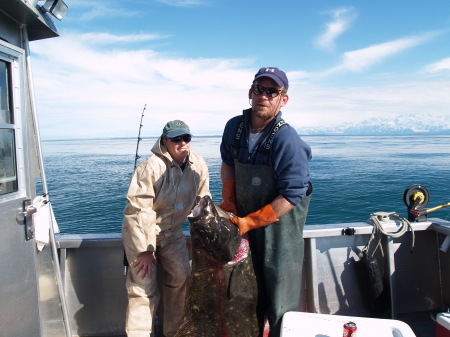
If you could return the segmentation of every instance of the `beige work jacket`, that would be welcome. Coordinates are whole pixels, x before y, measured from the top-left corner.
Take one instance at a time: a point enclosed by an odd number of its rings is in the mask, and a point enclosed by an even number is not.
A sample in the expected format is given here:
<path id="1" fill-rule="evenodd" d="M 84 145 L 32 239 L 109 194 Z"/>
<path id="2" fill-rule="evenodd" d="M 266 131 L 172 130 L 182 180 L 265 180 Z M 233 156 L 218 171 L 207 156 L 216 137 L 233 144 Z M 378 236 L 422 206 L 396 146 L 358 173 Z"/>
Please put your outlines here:
<path id="1" fill-rule="evenodd" d="M 146 251 L 156 251 L 156 239 L 159 233 L 168 229 L 172 230 L 181 226 L 194 206 L 197 195 L 210 195 L 209 186 L 209 177 L 207 165 L 201 156 L 191 151 L 184 172 L 176 161 L 172 159 L 166 147 L 161 142 L 159 137 L 152 149 L 153 155 L 137 167 L 132 177 L 127 195 L 128 203 L 124 210 L 124 216 L 122 226 L 122 239 L 124 244 L 138 255 Z"/>

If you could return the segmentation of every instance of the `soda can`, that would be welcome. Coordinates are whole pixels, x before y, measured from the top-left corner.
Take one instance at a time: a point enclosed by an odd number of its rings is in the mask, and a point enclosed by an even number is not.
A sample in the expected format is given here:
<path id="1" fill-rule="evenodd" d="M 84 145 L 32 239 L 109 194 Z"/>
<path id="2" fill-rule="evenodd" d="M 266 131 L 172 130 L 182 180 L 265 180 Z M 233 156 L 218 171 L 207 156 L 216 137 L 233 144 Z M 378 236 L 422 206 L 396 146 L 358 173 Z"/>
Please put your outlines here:
<path id="1" fill-rule="evenodd" d="M 357 328 L 356 323 L 352 322 L 348 322 L 344 324 L 343 329 L 343 337 L 356 337 L 356 332 Z"/>

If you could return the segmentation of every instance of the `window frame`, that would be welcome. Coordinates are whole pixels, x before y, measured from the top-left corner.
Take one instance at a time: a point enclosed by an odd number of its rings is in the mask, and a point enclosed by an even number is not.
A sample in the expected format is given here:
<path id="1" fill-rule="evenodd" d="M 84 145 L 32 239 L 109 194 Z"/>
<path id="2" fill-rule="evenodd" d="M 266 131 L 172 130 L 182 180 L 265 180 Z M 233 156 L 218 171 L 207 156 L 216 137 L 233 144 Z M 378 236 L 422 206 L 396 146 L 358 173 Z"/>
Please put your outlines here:
<path id="1" fill-rule="evenodd" d="M 16 175 L 17 185 L 17 190 L 0 195 L 0 202 L 16 199 L 26 195 L 25 165 L 24 152 L 23 135 L 26 131 L 22 121 L 22 93 L 24 89 L 23 76 L 25 69 L 25 51 L 0 39 L 0 60 L 9 64 L 9 76 L 8 80 L 9 88 L 8 96 L 10 103 L 11 123 L 0 123 L 0 129 L 13 130 Z"/>

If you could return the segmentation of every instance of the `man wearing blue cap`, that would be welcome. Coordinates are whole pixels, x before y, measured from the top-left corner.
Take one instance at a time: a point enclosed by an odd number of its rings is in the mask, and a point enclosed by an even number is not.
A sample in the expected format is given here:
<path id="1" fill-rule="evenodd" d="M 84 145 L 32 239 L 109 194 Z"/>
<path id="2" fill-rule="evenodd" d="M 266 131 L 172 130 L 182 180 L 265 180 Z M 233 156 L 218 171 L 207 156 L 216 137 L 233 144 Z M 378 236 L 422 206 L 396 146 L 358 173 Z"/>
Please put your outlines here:
<path id="1" fill-rule="evenodd" d="M 230 219 L 239 227 L 241 235 L 248 235 L 258 282 L 258 318 L 261 337 L 263 332 L 266 317 L 270 326 L 270 337 L 280 337 L 281 318 L 286 311 L 298 311 L 300 303 L 300 290 L 304 250 L 303 229 L 307 214 L 312 187 L 310 183 L 309 164 L 311 157 L 310 147 L 302 141 L 296 131 L 282 119 L 280 109 L 286 105 L 289 99 L 287 92 L 289 87 L 288 79 L 284 72 L 275 67 L 266 67 L 260 69 L 255 76 L 248 95 L 252 107 L 227 122 L 220 147 L 222 160 L 221 172 L 223 201 L 220 207 L 237 215 Z"/>
<path id="2" fill-rule="evenodd" d="M 128 297 L 128 306 L 126 316 L 126 331 L 128 337 L 149 337 L 154 332 L 153 324 L 160 297 L 159 288 L 163 291 L 163 333 L 165 337 L 173 337 L 179 329 L 183 312 L 190 271 L 189 257 L 186 238 L 181 227 L 195 204 L 197 196 L 210 195 L 208 168 L 202 157 L 190 150 L 191 133 L 187 124 L 179 120 L 174 120 L 166 124 L 161 135 L 152 148 L 153 155 L 137 167 L 132 177 L 127 195 L 128 202 L 125 208 L 122 226 L 122 237 L 127 259 L 131 263 L 126 282 Z M 158 289 L 156 273 L 156 266 L 162 270 L 163 281 Z"/>

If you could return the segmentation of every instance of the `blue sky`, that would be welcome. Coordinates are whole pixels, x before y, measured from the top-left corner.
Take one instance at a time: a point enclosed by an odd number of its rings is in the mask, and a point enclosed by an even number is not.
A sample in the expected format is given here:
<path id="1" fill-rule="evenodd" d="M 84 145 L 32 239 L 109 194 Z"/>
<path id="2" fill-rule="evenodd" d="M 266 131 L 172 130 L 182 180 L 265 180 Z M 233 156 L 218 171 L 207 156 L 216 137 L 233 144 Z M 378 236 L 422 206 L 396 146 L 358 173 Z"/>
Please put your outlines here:
<path id="1" fill-rule="evenodd" d="M 290 81 L 289 102 L 283 110 L 283 118 L 297 128 L 332 127 L 345 123 L 359 122 L 377 117 L 392 119 L 406 114 L 446 122 L 450 112 L 450 1 L 374 1 L 212 0 L 98 0 L 65 0 L 70 9 L 62 21 L 55 21 L 61 37 L 31 43 L 32 61 L 37 105 L 42 138 L 116 137 L 137 136 L 142 109 L 147 103 L 142 132 L 144 137 L 158 135 L 167 120 L 182 119 L 189 124 L 194 134 L 221 134 L 227 120 L 249 107 L 247 92 L 255 73 L 260 67 L 276 66 L 285 71 Z"/>

